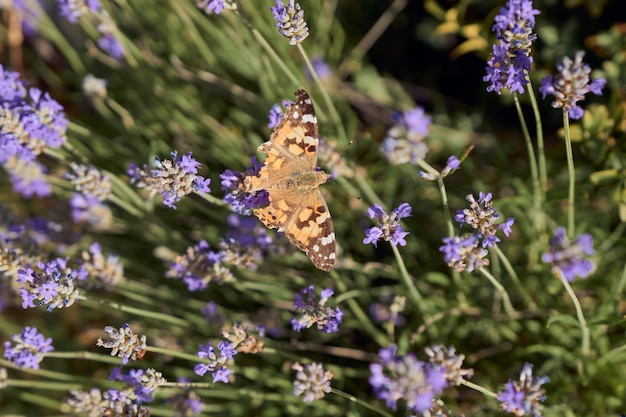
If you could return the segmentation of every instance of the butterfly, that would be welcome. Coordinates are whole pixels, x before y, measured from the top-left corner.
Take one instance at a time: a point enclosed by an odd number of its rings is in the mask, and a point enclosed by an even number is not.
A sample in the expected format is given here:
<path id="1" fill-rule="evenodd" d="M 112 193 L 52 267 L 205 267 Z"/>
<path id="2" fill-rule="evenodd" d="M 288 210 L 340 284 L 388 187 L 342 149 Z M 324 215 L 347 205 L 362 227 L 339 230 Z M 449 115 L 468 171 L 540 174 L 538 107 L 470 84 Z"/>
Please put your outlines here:
<path id="1" fill-rule="evenodd" d="M 311 98 L 305 90 L 299 90 L 295 92 L 297 100 L 287 108 L 281 120 L 274 129 L 269 140 L 258 147 L 256 151 L 268 154 L 257 176 L 247 176 L 244 181 L 246 192 L 265 190 L 269 195 L 269 206 L 255 209 L 254 213 L 265 226 L 284 233 L 290 242 L 306 253 L 316 267 L 325 271 L 333 270 L 336 254 L 335 235 L 331 216 L 319 186 L 327 181 L 331 175 L 317 169 L 318 149 L 319 144 L 317 120 Z"/>

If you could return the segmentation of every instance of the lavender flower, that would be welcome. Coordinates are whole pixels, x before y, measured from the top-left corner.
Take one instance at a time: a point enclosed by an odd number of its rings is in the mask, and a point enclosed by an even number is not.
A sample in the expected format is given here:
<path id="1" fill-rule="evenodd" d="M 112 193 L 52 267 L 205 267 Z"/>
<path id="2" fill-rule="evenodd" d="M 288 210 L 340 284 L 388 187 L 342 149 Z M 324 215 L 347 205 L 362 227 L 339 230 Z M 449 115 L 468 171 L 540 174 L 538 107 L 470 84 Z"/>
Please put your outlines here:
<path id="1" fill-rule="evenodd" d="M 281 0 L 276 0 L 276 6 L 269 7 L 273 15 L 274 19 L 278 22 L 282 22 L 284 16 L 286 11 L 286 9 L 284 5 Z"/>
<path id="2" fill-rule="evenodd" d="M 89 97 L 93 99 L 102 99 L 106 98 L 107 94 L 107 88 L 106 90 L 107 83 L 107 79 L 101 79 L 96 77 L 91 74 L 87 74 L 83 79 L 82 88 L 84 94 Z"/>
<path id="3" fill-rule="evenodd" d="M 289 0 L 289 4 L 286 6 L 283 5 L 282 0 L 276 0 L 276 6 L 271 8 L 272 13 L 276 21 L 275 26 L 279 31 L 279 33 L 289 40 L 290 45 L 294 45 L 302 43 L 309 36 L 309 30 L 306 22 L 304 19 L 304 12 L 298 3 L 294 4 L 294 0 Z"/>
<path id="4" fill-rule="evenodd" d="M 364 244 L 372 243 L 376 248 L 378 240 L 382 238 L 386 241 L 390 241 L 393 246 L 397 245 L 404 246 L 407 244 L 405 238 L 409 233 L 404 231 L 398 222 L 403 218 L 411 216 L 412 209 L 408 203 L 403 203 L 393 210 L 391 214 L 386 213 L 379 204 L 375 204 L 368 209 L 368 216 L 378 221 L 379 225 L 365 230 L 366 237 L 363 241 Z"/>
<path id="5" fill-rule="evenodd" d="M 125 51 L 121 43 L 116 38 L 113 33 L 109 33 L 103 32 L 101 37 L 98 39 L 97 44 L 100 49 L 104 51 L 107 55 L 116 60 L 121 60 L 125 55 Z M 101 28 L 101 26 L 98 27 Z"/>
<path id="6" fill-rule="evenodd" d="M 0 123 L 0 163 L 8 172 L 12 180 L 14 189 L 26 197 L 50 195 L 51 190 L 44 175 L 45 169 L 36 159 L 46 147 L 55 148 L 61 147 L 66 140 L 66 131 L 68 122 L 61 105 L 54 100 L 47 94 L 36 88 L 26 89 L 25 84 L 15 72 L 6 70 L 0 66 Z"/>
<path id="7" fill-rule="evenodd" d="M 272 129 L 278 125 L 282 118 L 284 113 L 280 105 L 275 103 L 270 110 L 268 117 L 269 121 L 268 124 L 268 128 Z M 286 108 L 287 107 L 294 103 L 289 100 L 282 100 L 282 106 Z M 252 162 L 254 167 L 256 160 Z"/>
<path id="8" fill-rule="evenodd" d="M 268 128 L 272 129 L 277 126 L 280 121 L 281 120 L 283 115 L 283 111 L 280 105 L 278 104 L 274 104 L 270 110 L 268 114 Z"/>
<path id="9" fill-rule="evenodd" d="M 315 57 L 311 59 L 311 64 L 319 79 L 322 81 L 329 79 L 332 75 L 332 70 L 328 64 L 320 57 Z M 310 78 L 313 78 L 309 71 L 308 66 L 305 70 Z"/>
<path id="10" fill-rule="evenodd" d="M 446 166 L 444 167 L 438 175 L 430 173 L 425 172 L 420 170 L 418 173 L 419 176 L 425 180 L 432 181 L 436 180 L 440 178 L 444 178 L 460 168 L 461 161 L 457 157 L 453 155 L 448 158 Z"/>
<path id="11" fill-rule="evenodd" d="M 79 295 L 79 291 L 74 285 L 74 278 L 81 280 L 85 280 L 87 276 L 87 271 L 81 266 L 77 271 L 67 267 L 67 259 L 58 258 L 47 263 L 39 262 L 38 267 L 34 269 L 29 266 L 18 271 L 18 282 L 24 283 L 20 289 L 20 293 L 23 301 L 22 308 L 35 308 L 34 302 L 37 301 L 39 305 L 47 305 L 47 310 L 51 311 L 55 308 L 69 307 L 73 304 Z"/>
<path id="12" fill-rule="evenodd" d="M 284 242 L 275 242 L 273 238 L 269 235 L 266 228 L 261 226 L 254 217 L 231 214 L 227 219 L 229 226 L 226 239 L 220 241 L 220 262 L 224 265 L 229 266 L 233 266 L 239 269 L 256 270 L 258 266 L 263 260 L 268 253 L 279 254 L 284 253 L 285 247 Z"/>
<path id="13" fill-rule="evenodd" d="M 542 79 L 542 85 L 538 88 L 544 99 L 549 94 L 553 95 L 556 99 L 552 103 L 552 107 L 557 108 L 562 108 L 567 111 L 570 118 L 576 120 L 583 117 L 584 111 L 576 102 L 584 100 L 586 94 L 591 92 L 597 95 L 602 95 L 602 90 L 606 83 L 606 80 L 602 78 L 597 78 L 590 83 L 590 77 L 591 69 L 588 64 L 583 63 L 584 51 L 576 52 L 574 61 L 568 57 L 564 57 L 562 63 L 557 65 L 558 74 L 554 77 L 548 76 Z"/>
<path id="14" fill-rule="evenodd" d="M 212 251 L 208 243 L 204 240 L 189 248 L 184 254 L 177 257 L 174 263 L 171 264 L 169 269 L 165 275 L 169 278 L 178 278 L 183 280 L 187 285 L 189 291 L 197 291 L 205 289 L 211 281 L 219 284 L 229 281 L 233 279 L 232 273 L 222 262 L 224 258 L 224 254 L 217 251 Z"/>
<path id="15" fill-rule="evenodd" d="M 588 277 L 595 269 L 595 264 L 585 257 L 594 255 L 593 242 L 591 235 L 587 234 L 582 234 L 572 242 L 567 238 L 565 229 L 561 227 L 556 229 L 554 237 L 550 241 L 550 249 L 542 255 L 542 261 L 551 264 L 553 273 L 558 276 L 566 279 L 567 281 L 572 282 L 577 276 L 584 279 Z"/>
<path id="16" fill-rule="evenodd" d="M 153 162 L 155 168 L 150 168 L 144 165 L 143 169 L 138 168 L 134 163 L 129 166 L 128 173 L 131 178 L 130 182 L 140 188 L 146 188 L 149 192 L 150 199 L 159 191 L 162 195 L 164 204 L 169 207 L 175 209 L 175 205 L 182 197 L 195 191 L 202 194 L 210 192 L 209 186 L 210 180 L 203 177 L 197 174 L 200 163 L 193 158 L 190 152 L 180 158 L 175 150 L 171 154 L 173 160 L 165 160 L 161 161 L 156 157 Z"/>
<path id="17" fill-rule="evenodd" d="M 394 115 L 394 125 L 388 130 L 387 135 L 381 145 L 381 151 L 387 158 L 391 164 L 396 165 L 407 163 L 415 164 L 424 159 L 428 151 L 428 147 L 424 141 L 429 131 L 432 119 L 426 115 L 423 108 L 418 107 L 400 114 L 400 113 Z"/>
<path id="18" fill-rule="evenodd" d="M 84 262 L 83 267 L 94 281 L 93 285 L 97 287 L 104 285 L 107 286 L 117 286 L 123 279 L 124 273 L 123 266 L 120 262 L 119 257 L 114 255 L 104 256 L 99 243 L 94 243 L 89 246 L 89 251 L 83 251 L 82 256 Z"/>
<path id="19" fill-rule="evenodd" d="M 97 29 L 101 36 L 97 43 L 100 49 L 102 49 L 107 55 L 116 60 L 120 60 L 125 57 L 125 52 L 124 48 L 117 38 L 117 33 L 118 31 L 114 22 L 106 11 L 103 11 L 98 15 L 100 22 L 97 27 Z"/>
<path id="20" fill-rule="evenodd" d="M 113 220 L 113 215 L 110 208 L 95 197 L 89 197 L 82 194 L 73 193 L 70 199 L 70 206 L 72 218 L 75 223 L 86 223 L 100 230 L 105 230 L 110 226 Z"/>
<path id="21" fill-rule="evenodd" d="M 89 415 L 101 415 L 101 409 L 105 404 L 101 391 L 97 388 L 93 388 L 89 391 L 83 391 L 74 389 L 70 390 L 70 396 L 65 401 L 66 404 L 71 407 L 73 412 L 80 413 L 94 413 Z"/>
<path id="22" fill-rule="evenodd" d="M 255 218 L 248 216 L 243 216 L 235 214 L 230 214 L 227 219 L 227 222 L 229 226 L 229 230 L 227 234 L 227 241 L 235 241 L 241 246 L 245 248 L 257 248 L 262 251 L 267 251 L 276 246 L 276 242 L 268 233 L 266 228 L 259 225 Z"/>
<path id="23" fill-rule="evenodd" d="M 264 326 L 256 325 L 244 326 L 238 323 L 235 323 L 231 326 L 227 326 L 222 329 L 221 334 L 223 338 L 232 344 L 232 349 L 236 349 L 237 352 L 244 353 L 255 354 L 263 352 L 264 348 L 264 344 L 265 330 Z M 257 332 L 258 337 L 252 334 L 253 331 Z"/>
<path id="24" fill-rule="evenodd" d="M 303 402 L 309 402 L 321 399 L 331 391 L 330 382 L 334 376 L 332 372 L 324 370 L 321 363 L 312 363 L 304 366 L 297 362 L 292 365 L 291 369 L 297 371 L 296 377 L 294 381 L 294 395 L 303 395 Z"/>
<path id="25" fill-rule="evenodd" d="M 461 354 L 457 355 L 454 347 L 447 348 L 441 344 L 425 348 L 426 353 L 429 357 L 429 361 L 433 364 L 438 365 L 443 367 L 445 371 L 445 378 L 447 382 L 454 386 L 459 386 L 465 378 L 471 378 L 473 374 L 473 369 L 462 369 L 462 367 L 465 356 Z"/>
<path id="26" fill-rule="evenodd" d="M 47 170 L 42 164 L 35 160 L 28 162 L 15 156 L 4 163 L 4 168 L 8 173 L 13 185 L 13 189 L 24 197 L 29 198 L 34 196 L 41 197 L 49 197 L 52 193 L 52 189 L 46 178 L 45 174 Z"/>
<path id="27" fill-rule="evenodd" d="M 457 211 L 454 219 L 462 226 L 465 222 L 473 228 L 477 230 L 477 237 L 482 240 L 481 244 L 483 248 L 490 247 L 501 240 L 496 235 L 497 230 L 502 230 L 505 236 L 509 237 L 515 218 L 508 218 L 504 223 L 497 225 L 494 224 L 500 216 L 493 207 L 492 197 L 492 193 L 486 193 L 480 192 L 478 201 L 477 202 L 472 194 L 467 195 L 466 199 L 470 204 L 470 208 Z"/>
<path id="28" fill-rule="evenodd" d="M 116 367 L 110 372 L 109 381 L 121 381 L 126 383 L 131 388 L 134 395 L 141 403 L 151 402 L 155 399 L 152 394 L 158 387 L 163 385 L 167 382 L 161 373 L 152 368 L 144 369 L 129 369 L 126 373 L 122 373 L 122 368 Z"/>
<path id="29" fill-rule="evenodd" d="M 369 382 L 378 398 L 386 401 L 386 405 L 395 411 L 397 407 L 398 400 L 404 400 L 407 409 L 414 412 L 421 413 L 431 408 L 434 397 L 442 392 L 447 385 L 445 368 L 420 361 L 411 353 L 401 356 L 397 356 L 395 344 L 390 347 L 379 351 L 379 363 L 370 363 L 370 373 Z"/>
<path id="30" fill-rule="evenodd" d="M 258 162 L 254 156 L 251 160 L 252 167 L 248 167 L 244 172 L 236 172 L 228 169 L 220 174 L 222 190 L 227 191 L 223 199 L 226 203 L 231 205 L 231 209 L 235 212 L 248 215 L 255 208 L 266 206 L 269 204 L 269 194 L 264 190 L 252 193 L 245 191 L 245 178 L 251 176 L 257 176 L 264 164 Z"/>
<path id="31" fill-rule="evenodd" d="M 126 324 L 118 330 L 111 326 L 105 326 L 104 330 L 111 338 L 109 341 L 104 341 L 100 338 L 98 338 L 96 346 L 103 347 L 106 349 L 112 349 L 111 356 L 117 356 L 122 358 L 122 364 L 127 364 L 130 358 L 133 361 L 142 359 L 146 351 L 146 336 L 144 335 L 140 337 L 134 333 L 128 324 Z"/>
<path id="32" fill-rule="evenodd" d="M 415 133 L 423 137 L 427 135 L 429 131 L 432 120 L 431 117 L 426 115 L 424 109 L 421 107 L 417 107 L 417 108 L 405 111 L 403 115 L 403 120 L 409 132 Z"/>
<path id="33" fill-rule="evenodd" d="M 225 7 L 224 0 L 202 0 L 197 2 L 197 6 L 208 14 L 219 14 L 223 11 Z"/>
<path id="34" fill-rule="evenodd" d="M 40 22 L 41 16 L 43 12 L 43 8 L 40 0 L 13 0 L 13 7 L 20 12 L 22 20 L 22 29 L 27 36 L 34 36 L 37 32 L 37 28 Z"/>
<path id="35" fill-rule="evenodd" d="M 0 225 L 0 240 L 2 244 L 0 248 L 0 312 L 8 305 L 15 305 L 15 295 L 20 293 L 16 283 L 19 277 L 18 272 L 26 265 L 36 265 L 43 257 L 48 256 L 49 248 L 48 244 L 54 232 L 54 239 L 57 244 L 55 248 L 59 247 L 62 239 L 55 235 L 60 232 L 59 225 L 42 219 L 32 218 L 25 220 L 16 216 L 11 211 L 4 209 L 0 206 L 0 215 L 2 219 Z M 24 287 L 29 287 L 27 283 Z M 28 307 L 30 303 L 25 305 Z"/>
<path id="36" fill-rule="evenodd" d="M 486 69 L 487 75 L 482 78 L 488 83 L 487 92 L 496 91 L 499 96 L 504 88 L 523 95 L 525 85 L 528 83 L 527 74 L 530 70 L 533 60 L 530 55 L 532 43 L 536 40 L 536 34 L 532 33 L 535 23 L 535 18 L 540 12 L 532 7 L 532 0 L 509 0 L 496 17 L 492 29 L 496 34 L 497 40 L 493 47 L 492 56 L 489 60 Z"/>
<path id="37" fill-rule="evenodd" d="M 101 8 L 101 4 L 99 0 L 58 0 L 58 3 L 60 14 L 73 24 L 77 23 L 79 18 L 84 15 L 90 13 L 95 13 L 99 12 Z"/>
<path id="38" fill-rule="evenodd" d="M 105 201 L 111 198 L 112 194 L 112 183 L 110 178 L 99 170 L 97 168 L 75 163 L 71 163 L 70 166 L 74 173 L 66 173 L 65 177 L 71 181 L 77 191 L 89 197 L 93 197 L 101 201 Z"/>
<path id="39" fill-rule="evenodd" d="M 212 250 L 206 241 L 202 241 L 190 248 L 182 255 L 177 257 L 167 273 L 167 277 L 181 279 L 188 285 L 189 291 L 197 291 L 206 288 L 211 281 L 219 284 L 230 281 L 233 277 L 229 268 L 234 267 L 241 269 L 255 270 L 268 252 L 282 253 L 283 247 L 274 243 L 273 239 L 267 234 L 267 230 L 259 225 L 254 218 L 232 215 L 227 218 L 230 228 L 226 239 L 220 241 L 218 252 Z"/>
<path id="40" fill-rule="evenodd" d="M 441 173 L 442 177 L 446 176 L 451 172 L 460 168 L 461 161 L 455 156 L 453 155 L 448 158 L 446 166 L 444 168 Z"/>
<path id="41" fill-rule="evenodd" d="M 25 87 L 25 83 L 18 72 L 7 70 L 2 66 L 0 64 L 0 96 L 3 103 L 12 103 L 26 99 L 27 91 Z"/>
<path id="42" fill-rule="evenodd" d="M 157 371 L 152 368 L 148 368 L 141 376 L 139 381 L 144 390 L 151 392 L 158 388 L 159 386 L 164 385 L 167 381 L 162 375 L 162 373 Z"/>
<path id="43" fill-rule="evenodd" d="M 219 14 L 225 10 L 237 10 L 237 5 L 235 0 L 196 0 L 197 7 L 202 10 L 207 14 Z"/>
<path id="44" fill-rule="evenodd" d="M 200 345 L 200 350 L 197 354 L 198 357 L 205 360 L 205 362 L 194 365 L 194 371 L 198 376 L 203 376 L 208 372 L 212 372 L 213 382 L 218 382 L 229 383 L 228 376 L 233 372 L 226 367 L 227 362 L 233 360 L 233 356 L 239 353 L 232 346 L 231 342 L 220 341 L 217 346 L 219 353 L 208 343 L 205 345 Z"/>
<path id="45" fill-rule="evenodd" d="M 550 381 L 547 376 L 537 377 L 533 377 L 532 372 L 533 365 L 526 363 L 521 372 L 519 381 L 510 381 L 505 384 L 505 389 L 498 392 L 498 399 L 500 402 L 500 409 L 507 411 L 521 417 L 529 414 L 535 417 L 541 417 L 541 403 L 545 398 L 545 390 L 540 386 Z"/>
<path id="46" fill-rule="evenodd" d="M 335 140 L 326 138 L 320 137 L 318 149 L 318 162 L 321 166 L 325 166 L 330 174 L 332 179 L 340 177 L 349 178 L 354 178 L 356 174 L 354 169 L 347 163 L 342 151 Z"/>
<path id="47" fill-rule="evenodd" d="M 141 400 L 135 395 L 133 391 L 128 389 L 121 391 L 112 388 L 103 393 L 103 404 L 99 410 L 99 415 L 108 416 L 106 415 L 123 416 L 136 416 L 140 417 L 147 416 L 150 414 L 149 408 L 144 408 Z"/>
<path id="48" fill-rule="evenodd" d="M 75 244 L 76 240 L 76 236 L 68 231 L 62 224 L 44 218 L 34 217 L 24 219 L 19 218 L 11 219 L 7 226 L 9 231 L 9 235 L 3 235 L 5 245 L 10 242 L 23 248 L 30 246 L 27 251 L 37 255 L 36 261 L 23 262 L 23 265 L 35 264 L 47 253 L 57 253 L 65 249 L 65 245 L 70 242 Z M 84 279 L 83 272 L 85 272 L 80 270 L 79 279 Z M 48 243 L 48 248 L 44 247 Z M 49 245 L 54 245 L 53 249 Z"/>
<path id="49" fill-rule="evenodd" d="M 477 236 L 469 233 L 468 235 L 443 238 L 444 245 L 439 247 L 439 251 L 444 254 L 444 261 L 453 269 L 460 272 L 465 271 L 469 272 L 489 265 L 489 260 L 485 258 L 489 251 L 479 246 L 479 240 Z"/>
<path id="50" fill-rule="evenodd" d="M 0 133 L 3 139 L 0 143 L 0 163 L 5 163 L 13 157 L 29 162 L 33 161 L 46 147 L 59 148 L 66 140 L 66 130 L 68 122 L 61 106 L 46 93 L 42 93 L 38 88 L 30 88 L 25 96 L 20 96 L 23 85 L 15 83 L 15 78 L 9 73 L 4 73 L 5 79 L 0 79 L 0 84 L 6 84 L 0 88 L 8 93 L 8 97 L 0 99 Z"/>
<path id="51" fill-rule="evenodd" d="M 4 358 L 21 368 L 26 368 L 39 369 L 39 364 L 43 359 L 45 354 L 54 350 L 51 338 L 46 338 L 33 327 L 25 326 L 21 334 L 15 334 L 10 336 L 11 341 L 4 341 L 4 348 L 5 346 Z"/>
<path id="52" fill-rule="evenodd" d="M 192 417 L 197 416 L 204 410 L 204 405 L 201 401 L 199 396 L 193 391 L 189 390 L 184 390 L 186 391 L 176 393 L 166 401 L 169 405 L 175 416 L 187 416 Z M 177 382 L 187 382 L 181 379 Z"/>
<path id="53" fill-rule="evenodd" d="M 375 322 L 384 324 L 392 322 L 396 326 L 401 327 L 405 322 L 405 318 L 400 314 L 404 311 L 406 303 L 406 297 L 398 295 L 394 296 L 388 292 L 381 297 L 381 302 L 372 303 L 369 308 L 369 312 Z"/>
<path id="54" fill-rule="evenodd" d="M 209 301 L 201 311 L 203 317 L 208 325 L 215 329 L 220 329 L 227 323 L 227 319 L 226 315 L 223 310 L 218 304 L 213 301 Z"/>
<path id="55" fill-rule="evenodd" d="M 318 329 L 326 333 L 336 333 L 339 329 L 339 325 L 342 321 L 344 312 L 338 307 L 334 309 L 326 305 L 327 301 L 335 292 L 330 288 L 321 291 L 319 300 L 315 293 L 315 287 L 311 285 L 302 289 L 299 295 L 297 292 L 294 296 L 295 299 L 294 304 L 296 311 L 300 311 L 304 314 L 298 319 L 292 318 L 291 322 L 294 330 L 299 331 L 305 328 L 308 328 L 316 324 Z M 306 302 L 302 297 L 306 296 Z"/>

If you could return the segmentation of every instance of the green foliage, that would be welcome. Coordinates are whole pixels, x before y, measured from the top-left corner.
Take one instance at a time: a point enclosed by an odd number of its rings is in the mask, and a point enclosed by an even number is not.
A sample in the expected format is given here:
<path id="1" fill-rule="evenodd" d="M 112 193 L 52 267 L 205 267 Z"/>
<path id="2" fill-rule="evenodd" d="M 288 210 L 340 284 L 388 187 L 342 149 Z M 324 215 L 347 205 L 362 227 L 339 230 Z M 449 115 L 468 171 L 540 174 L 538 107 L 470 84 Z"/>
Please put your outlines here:
<path id="1" fill-rule="evenodd" d="M 35 34 L 23 34 L 15 11 L 7 7 L 1 31 L 3 68 L 15 70 L 63 105 L 70 121 L 64 147 L 45 150 L 44 162 L 54 191 L 51 197 L 28 199 L 13 191 L 10 176 L 1 174 L 0 231 L 4 237 L 7 225 L 44 217 L 58 225 L 56 237 L 38 245 L 31 259 L 2 252 L 0 340 L 7 341 L 25 326 L 35 326 L 56 348 L 44 357 L 40 370 L 21 369 L 3 358 L 0 363 L 9 373 L 6 381 L 0 376 L 0 415 L 57 415 L 74 412 L 65 402 L 70 390 L 122 389 L 124 383 L 108 381 L 109 372 L 122 361 L 95 343 L 106 325 L 119 329 L 127 322 L 135 334 L 148 337 L 145 356 L 124 366 L 124 370 L 155 368 L 169 381 L 155 391 L 150 415 L 177 415 L 166 401 L 190 388 L 205 406 L 200 415 L 264 416 L 409 415 L 401 401 L 395 414 L 371 391 L 369 367 L 380 349 L 396 343 L 400 354 L 411 352 L 425 362 L 425 347 L 436 345 L 454 346 L 474 373 L 469 384 L 447 387 L 437 401 L 448 416 L 504 416 L 494 395 L 510 380 L 518 380 L 523 363 L 534 363 L 533 376 L 548 376 L 543 416 L 626 414 L 624 320 L 626 189 L 625 24 L 612 1 L 539 2 L 531 81 L 538 100 L 540 80 L 565 56 L 585 48 L 593 77 L 608 80 L 602 95 L 580 103 L 586 115 L 564 129 L 561 110 L 525 95 L 487 95 L 482 77 L 494 37 L 490 30 L 502 2 L 448 1 L 402 2 L 302 1 L 311 35 L 300 45 L 292 47 L 274 26 L 269 1 L 236 0 L 237 9 L 210 16 L 197 8 L 193 0 L 102 0 L 127 55 L 116 61 L 98 47 L 98 21 L 87 13 L 74 26 L 59 14 L 56 2 L 47 2 Z M 275 245 L 255 268 L 229 266 L 233 278 L 192 293 L 183 281 L 166 277 L 170 264 L 203 239 L 216 251 L 229 231 L 230 207 L 221 200 L 220 174 L 226 170 L 245 171 L 258 146 L 269 138 L 268 111 L 303 88 L 314 98 L 323 143 L 335 143 L 331 162 L 319 160 L 328 173 L 340 162 L 346 166 L 322 188 L 332 214 L 338 244 L 337 267 L 329 274 L 314 268 L 304 254 L 269 230 Z M 81 298 L 71 306 L 47 312 L 44 307 L 22 310 L 16 274 L 32 262 L 60 257 L 80 261 L 97 241 L 105 255 L 117 254 L 124 268 L 121 283 L 81 288 Z M 450 216 L 468 206 L 466 195 L 493 192 L 495 208 L 503 220 L 514 216 L 513 232 L 488 253 L 489 266 L 472 272 L 455 272 L 443 261 L 442 238 L 473 231 L 466 223 L 460 230 Z M 211 194 L 188 194 L 172 210 L 130 183 L 127 166 L 167 160 L 174 149 L 182 156 L 190 152 L 202 164 L 198 174 L 211 179 Z M 194 373 L 199 345 L 223 340 L 222 326 L 232 331 L 234 323 L 268 326 L 262 352 L 236 354 L 228 385 Z M 68 200 L 75 189 L 65 175 L 73 162 L 94 166 L 112 179 L 111 220 L 104 229 L 72 222 Z M 391 165 L 379 150 L 395 114 L 420 104 L 434 120 L 426 140 L 430 152 L 420 164 Z M 570 240 L 587 232 L 593 237 L 596 271 L 588 278 L 567 284 L 541 259 L 557 226 L 567 227 Z M 328 304 L 345 312 L 337 333 L 326 334 L 313 327 L 296 333 L 292 328 L 294 294 L 309 285 L 336 291 Z M 405 202 L 414 208 L 400 224 L 409 233 L 406 246 L 363 245 L 364 230 L 376 225 L 367 216 L 367 208 L 379 202 L 387 212 Z M 320 362 L 334 374 L 331 394 L 310 403 L 293 394 L 294 363 Z M 431 168 L 440 171 L 451 154 L 463 159 L 460 169 L 439 181 L 425 181 L 417 172 Z M 80 88 L 87 74 L 107 80 L 106 97 L 90 97 Z M 394 305 L 401 320 L 376 323 L 369 310 L 374 303 Z M 308 75 L 306 60 L 320 56 L 333 71 L 319 83 Z M 572 171 L 568 170 L 566 146 L 572 143 L 575 180 L 575 212 L 567 212 Z M 535 155 L 530 156 L 515 106 L 517 98 Z M 541 114 L 544 149 L 539 149 L 534 110 Z M 216 303 L 221 319 L 201 313 L 209 301 Z M 544 177 L 532 173 L 541 157 L 545 162 Z"/>

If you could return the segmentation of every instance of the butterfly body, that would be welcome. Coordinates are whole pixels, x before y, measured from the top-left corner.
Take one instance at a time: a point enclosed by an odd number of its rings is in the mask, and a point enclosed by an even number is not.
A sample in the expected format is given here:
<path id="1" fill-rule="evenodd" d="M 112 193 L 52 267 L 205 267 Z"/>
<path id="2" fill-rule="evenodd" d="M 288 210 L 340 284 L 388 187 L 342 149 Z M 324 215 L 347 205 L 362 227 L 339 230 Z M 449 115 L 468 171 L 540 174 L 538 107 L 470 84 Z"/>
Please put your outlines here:
<path id="1" fill-rule="evenodd" d="M 243 181 L 247 192 L 254 192 L 264 190 L 269 193 L 269 206 L 255 210 L 254 214 L 269 228 L 275 228 L 286 235 L 290 242 L 305 252 L 317 268 L 328 271 L 334 267 L 335 257 L 335 236 L 331 217 L 319 186 L 327 181 L 330 175 L 317 169 L 318 129 L 314 107 L 307 92 L 299 89 L 296 93 L 297 101 L 288 108 L 268 141 L 260 145 L 257 150 L 268 155 L 258 175 L 248 177 Z"/>

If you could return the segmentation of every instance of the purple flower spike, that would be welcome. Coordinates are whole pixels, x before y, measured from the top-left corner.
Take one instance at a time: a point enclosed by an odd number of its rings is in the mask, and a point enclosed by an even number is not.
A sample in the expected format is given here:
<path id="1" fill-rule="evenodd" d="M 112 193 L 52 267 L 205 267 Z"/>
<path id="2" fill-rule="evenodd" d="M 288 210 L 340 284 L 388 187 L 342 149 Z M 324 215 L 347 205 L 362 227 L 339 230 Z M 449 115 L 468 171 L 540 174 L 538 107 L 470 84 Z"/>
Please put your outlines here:
<path id="1" fill-rule="evenodd" d="M 594 255 L 593 242 L 591 235 L 587 234 L 582 234 L 572 242 L 567 238 L 565 229 L 561 227 L 556 229 L 554 237 L 550 241 L 550 250 L 542 255 L 543 262 L 552 264 L 552 273 L 563 277 L 571 283 L 576 277 L 587 278 L 595 269 L 595 264 L 586 257 Z"/>
<path id="2" fill-rule="evenodd" d="M 408 203 L 403 203 L 395 209 L 389 214 L 384 211 L 380 205 L 376 204 L 368 208 L 368 216 L 378 221 L 379 225 L 365 230 L 366 237 L 363 241 L 364 244 L 372 244 L 376 246 L 379 239 L 383 239 L 390 242 L 395 246 L 405 246 L 407 243 L 405 238 L 410 232 L 405 232 L 399 224 L 400 219 L 411 216 L 412 208 Z"/>
<path id="3" fill-rule="evenodd" d="M 564 57 L 562 63 L 557 65 L 558 74 L 554 77 L 548 76 L 542 79 L 542 84 L 539 89 L 544 99 L 548 94 L 552 95 L 556 98 L 552 103 L 553 108 L 562 108 L 567 111 L 570 118 L 576 120 L 583 117 L 584 111 L 577 103 L 584 100 L 586 94 L 590 92 L 598 95 L 602 95 L 602 88 L 606 85 L 606 80 L 601 77 L 590 82 L 590 78 L 591 68 L 582 61 L 584 55 L 584 51 L 577 51 L 574 61 L 568 57 Z"/>
<path id="4" fill-rule="evenodd" d="M 527 74 L 530 70 L 533 60 L 530 55 L 532 44 L 536 39 L 536 34 L 532 33 L 535 23 L 535 15 L 539 14 L 539 10 L 533 9 L 531 0 L 509 0 L 496 17 L 492 29 L 496 34 L 497 40 L 493 47 L 492 55 L 486 68 L 487 75 L 482 78 L 488 83 L 487 92 L 495 91 L 499 96 L 504 88 L 511 92 L 524 93 L 524 88 L 528 82 Z"/>

